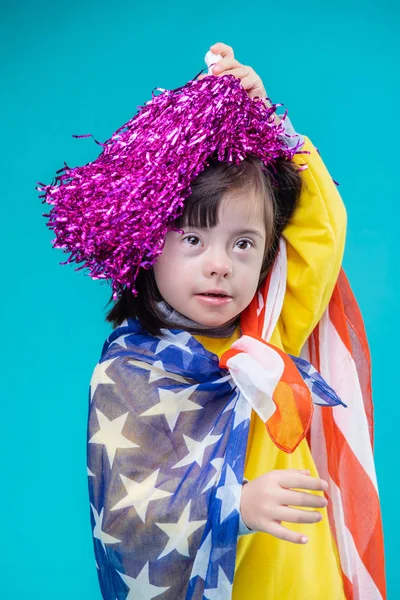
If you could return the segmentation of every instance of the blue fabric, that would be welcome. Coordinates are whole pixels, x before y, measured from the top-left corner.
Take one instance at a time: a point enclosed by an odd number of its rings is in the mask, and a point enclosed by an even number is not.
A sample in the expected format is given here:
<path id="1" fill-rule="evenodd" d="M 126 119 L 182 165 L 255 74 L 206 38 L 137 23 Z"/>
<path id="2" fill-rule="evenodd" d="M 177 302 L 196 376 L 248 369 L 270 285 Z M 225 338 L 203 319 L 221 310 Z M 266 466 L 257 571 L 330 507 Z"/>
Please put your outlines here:
<path id="1" fill-rule="evenodd" d="M 291 355 L 289 355 L 295 364 L 301 375 L 311 392 L 314 404 L 325 406 L 334 406 L 339 404 L 346 408 L 347 406 L 338 396 L 335 391 L 331 388 L 318 372 L 309 362 L 302 358 Z"/>
<path id="2" fill-rule="evenodd" d="M 136 320 L 129 319 L 109 335 L 91 380 L 87 446 L 89 491 L 94 547 L 101 593 L 106 600 L 133 598 L 154 598 L 161 594 L 164 600 L 231 599 L 239 525 L 240 500 L 251 411 L 251 407 L 236 387 L 228 371 L 220 368 L 218 356 L 206 350 L 188 331 L 164 329 L 161 336 L 150 336 Z M 315 380 L 315 373 L 306 373 L 310 381 Z"/>

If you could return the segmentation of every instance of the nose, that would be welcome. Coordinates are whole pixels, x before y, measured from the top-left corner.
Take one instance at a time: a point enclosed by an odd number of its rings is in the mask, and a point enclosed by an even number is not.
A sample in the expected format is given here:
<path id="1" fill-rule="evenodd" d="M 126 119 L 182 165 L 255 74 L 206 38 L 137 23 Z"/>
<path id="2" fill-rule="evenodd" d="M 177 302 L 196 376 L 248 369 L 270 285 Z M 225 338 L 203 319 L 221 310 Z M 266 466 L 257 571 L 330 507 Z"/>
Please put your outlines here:
<path id="1" fill-rule="evenodd" d="M 220 248 L 209 248 L 204 262 L 204 273 L 206 277 L 222 277 L 228 279 L 232 276 L 232 261 L 224 249 Z"/>

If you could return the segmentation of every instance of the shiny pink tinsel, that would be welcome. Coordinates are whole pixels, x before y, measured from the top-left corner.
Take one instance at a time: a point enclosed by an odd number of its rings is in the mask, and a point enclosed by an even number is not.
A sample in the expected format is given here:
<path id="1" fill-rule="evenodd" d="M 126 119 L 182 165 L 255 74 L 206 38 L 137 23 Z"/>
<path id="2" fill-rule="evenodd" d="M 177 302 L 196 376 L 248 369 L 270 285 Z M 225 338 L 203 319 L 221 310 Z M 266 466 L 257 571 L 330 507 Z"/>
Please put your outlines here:
<path id="1" fill-rule="evenodd" d="M 274 117 L 277 105 L 267 107 L 261 99 L 250 99 L 239 80 L 232 75 L 216 76 L 210 75 L 201 80 L 192 80 L 177 90 L 164 90 L 145 104 L 133 118 L 120 128 L 103 145 L 103 151 L 96 160 L 84 166 L 72 168 L 66 167 L 60 170 L 54 185 L 38 184 L 45 202 L 52 205 L 47 226 L 55 231 L 56 237 L 52 242 L 53 246 L 72 254 L 63 264 L 72 262 L 83 263 L 77 270 L 87 267 L 92 279 L 111 279 L 115 300 L 126 285 L 136 294 L 134 284 L 139 268 L 149 268 L 161 252 L 163 239 L 173 222 L 182 212 L 184 201 L 191 193 L 191 183 L 206 166 L 208 158 L 214 155 L 221 161 L 239 163 L 248 155 L 256 155 L 266 166 L 279 158 L 291 160 L 299 147 L 289 148 L 283 141 L 284 130 L 282 124 L 276 125 Z"/>

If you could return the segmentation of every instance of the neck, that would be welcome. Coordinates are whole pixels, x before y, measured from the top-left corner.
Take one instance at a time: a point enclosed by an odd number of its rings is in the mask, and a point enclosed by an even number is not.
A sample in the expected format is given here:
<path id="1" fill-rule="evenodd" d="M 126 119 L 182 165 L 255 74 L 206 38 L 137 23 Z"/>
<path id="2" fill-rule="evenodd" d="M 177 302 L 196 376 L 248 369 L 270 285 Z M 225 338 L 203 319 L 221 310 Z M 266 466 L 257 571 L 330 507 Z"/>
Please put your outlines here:
<path id="1" fill-rule="evenodd" d="M 169 328 L 182 329 L 187 331 L 192 334 L 205 335 L 217 338 L 230 337 L 233 333 L 239 323 L 239 315 L 238 315 L 226 323 L 218 326 L 213 326 L 203 325 L 192 320 L 186 317 L 174 309 L 165 301 L 157 302 L 157 312 L 159 317 Z"/>

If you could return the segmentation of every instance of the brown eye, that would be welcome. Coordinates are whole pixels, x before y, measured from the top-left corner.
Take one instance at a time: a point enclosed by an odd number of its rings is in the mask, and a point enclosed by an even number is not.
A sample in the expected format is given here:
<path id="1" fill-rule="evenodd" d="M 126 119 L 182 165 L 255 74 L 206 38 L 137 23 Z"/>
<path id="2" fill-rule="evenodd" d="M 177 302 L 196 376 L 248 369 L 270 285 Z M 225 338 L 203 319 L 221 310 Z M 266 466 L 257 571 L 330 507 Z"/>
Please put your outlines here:
<path id="1" fill-rule="evenodd" d="M 246 250 L 250 247 L 254 246 L 250 240 L 239 240 L 237 243 L 241 250 Z"/>
<path id="2" fill-rule="evenodd" d="M 191 235 L 190 236 L 186 236 L 183 241 L 187 241 L 190 246 L 196 246 L 200 240 L 197 236 Z"/>

